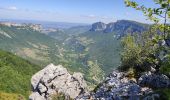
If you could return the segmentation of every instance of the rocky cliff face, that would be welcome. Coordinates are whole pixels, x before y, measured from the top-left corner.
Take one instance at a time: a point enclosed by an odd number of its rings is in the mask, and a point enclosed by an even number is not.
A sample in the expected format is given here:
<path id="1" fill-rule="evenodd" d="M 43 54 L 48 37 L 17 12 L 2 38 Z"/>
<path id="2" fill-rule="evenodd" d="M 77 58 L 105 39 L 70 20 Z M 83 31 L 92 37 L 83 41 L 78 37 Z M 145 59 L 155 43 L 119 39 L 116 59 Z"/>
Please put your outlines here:
<path id="1" fill-rule="evenodd" d="M 100 22 L 99 22 L 92 24 L 92 29 L 91 27 L 90 31 L 101 31 L 105 33 L 109 33 L 114 32 L 117 34 L 122 36 L 129 33 L 133 33 L 137 32 L 139 33 L 144 31 L 148 29 L 146 28 L 150 25 L 140 23 L 138 22 L 126 20 L 119 20 L 116 22 L 112 22 L 107 24 Z"/>
<path id="2" fill-rule="evenodd" d="M 74 73 L 73 75 L 69 74 L 67 70 L 63 67 L 60 65 L 56 66 L 52 64 L 50 64 L 42 70 L 37 73 L 33 76 L 31 80 L 32 88 L 32 93 L 29 98 L 31 100 L 51 100 L 53 95 L 60 93 L 64 94 L 66 98 L 64 99 L 67 100 L 71 100 L 68 98 L 71 98 L 77 100 L 153 100 L 158 99 L 158 100 L 162 99 L 160 94 L 157 92 L 155 92 L 155 89 L 162 89 L 166 88 L 169 89 L 170 87 L 170 80 L 166 75 L 160 74 L 155 74 L 150 72 L 146 73 L 143 74 L 139 79 L 131 78 L 129 77 L 128 73 L 124 72 L 114 71 L 106 77 L 106 79 L 101 83 L 91 92 L 87 91 L 86 86 L 87 88 L 86 82 L 85 82 L 81 73 Z"/>
<path id="3" fill-rule="evenodd" d="M 90 31 L 104 31 L 106 28 L 107 27 L 105 23 L 101 22 L 97 22 L 93 24 L 92 25 L 92 29 L 91 27 Z"/>
<path id="4" fill-rule="evenodd" d="M 83 75 L 80 73 L 75 73 L 72 75 L 68 73 L 67 69 L 60 65 L 56 66 L 52 64 L 50 64 L 42 70 L 37 73 L 36 74 L 32 76 L 31 82 L 32 86 L 32 93 L 29 98 L 31 100 L 51 100 L 53 94 L 54 95 L 60 93 L 64 94 L 66 96 L 71 98 L 75 98 L 79 95 L 86 92 L 86 83 L 83 78 Z"/>
<path id="5" fill-rule="evenodd" d="M 107 24 L 107 26 L 105 30 L 104 31 L 104 32 L 109 33 L 114 31 L 115 27 L 115 23 L 112 22 L 112 23 Z"/>

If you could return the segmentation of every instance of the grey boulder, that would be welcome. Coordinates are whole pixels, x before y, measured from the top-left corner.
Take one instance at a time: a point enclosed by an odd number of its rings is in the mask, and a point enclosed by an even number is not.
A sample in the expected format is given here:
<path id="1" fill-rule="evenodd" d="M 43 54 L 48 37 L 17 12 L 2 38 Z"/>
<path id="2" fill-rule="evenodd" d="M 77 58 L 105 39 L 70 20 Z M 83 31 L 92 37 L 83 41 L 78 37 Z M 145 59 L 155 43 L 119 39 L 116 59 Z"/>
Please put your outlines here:
<path id="1" fill-rule="evenodd" d="M 170 86 L 170 80 L 166 75 L 160 74 L 154 74 L 149 72 L 147 73 L 146 73 L 139 78 L 138 80 L 138 84 L 141 86 L 147 86 L 153 88 L 169 88 Z"/>
<path id="2" fill-rule="evenodd" d="M 73 75 L 69 74 L 66 68 L 65 68 L 61 65 L 56 66 L 52 64 L 50 64 L 40 71 L 34 75 L 32 76 L 31 81 L 32 89 L 32 93 L 29 98 L 31 100 L 51 100 L 51 96 L 56 94 L 61 93 L 65 95 L 65 96 L 69 96 L 71 98 L 75 98 L 82 93 L 83 93 L 87 92 L 86 87 L 87 87 L 86 83 L 83 78 L 83 75 L 80 73 L 74 73 Z"/>

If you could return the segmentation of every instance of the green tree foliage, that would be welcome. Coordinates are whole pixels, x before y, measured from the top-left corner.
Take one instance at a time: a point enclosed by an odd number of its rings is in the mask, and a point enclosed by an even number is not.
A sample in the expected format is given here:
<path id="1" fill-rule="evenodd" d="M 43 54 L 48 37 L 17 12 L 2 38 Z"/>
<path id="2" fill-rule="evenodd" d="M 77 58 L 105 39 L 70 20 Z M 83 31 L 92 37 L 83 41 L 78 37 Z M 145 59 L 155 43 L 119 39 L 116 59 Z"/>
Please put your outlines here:
<path id="1" fill-rule="evenodd" d="M 124 38 L 123 41 L 124 50 L 122 54 L 122 65 L 130 68 L 137 67 L 138 70 L 144 70 L 144 71 L 150 67 L 154 67 L 155 68 L 159 71 L 159 70 L 162 65 L 167 66 L 168 60 L 165 62 L 164 63 L 162 59 L 168 59 L 169 53 L 170 55 L 169 49 L 170 48 L 161 44 L 166 44 L 166 40 L 169 39 L 169 34 L 170 28 L 168 24 L 167 26 L 167 19 L 169 19 L 170 17 L 170 0 L 153 0 L 158 7 L 156 8 L 148 8 L 143 5 L 139 5 L 137 2 L 129 0 L 125 0 L 125 4 L 129 7 L 136 8 L 134 9 L 142 11 L 147 18 L 151 21 L 155 22 L 154 23 L 147 32 L 142 33 L 141 35 L 139 34 L 138 34 L 135 36 L 129 36 Z M 164 23 L 161 23 L 161 19 L 163 19 Z M 164 69 L 166 69 L 165 66 Z"/>
<path id="2" fill-rule="evenodd" d="M 122 67 L 125 71 L 126 70 L 131 67 L 134 68 L 135 65 L 136 67 L 136 63 L 137 65 L 140 61 L 139 62 L 140 55 L 139 55 L 141 51 L 141 49 L 138 44 L 135 43 L 135 40 L 133 36 L 128 35 L 128 36 L 123 38 L 122 40 L 122 44 L 124 48 L 122 53 L 121 56 L 122 56 L 121 59 L 122 63 Z"/>
<path id="3" fill-rule="evenodd" d="M 161 48 L 159 45 L 160 39 L 161 41 L 161 36 L 160 36 L 157 34 L 155 34 L 155 31 L 147 31 L 149 32 L 144 32 L 141 34 L 137 34 L 134 36 L 129 35 L 123 38 L 122 40 L 122 44 L 124 48 L 122 53 L 121 54 L 121 58 L 122 64 L 121 69 L 126 70 L 130 69 L 128 68 L 133 68 L 137 71 L 139 72 L 142 71 L 150 70 L 150 67 L 152 67 L 156 68 L 159 63 L 160 59 L 157 55 L 160 52 Z"/>
<path id="4" fill-rule="evenodd" d="M 147 70 L 151 70 L 151 68 L 155 68 L 156 69 L 155 73 L 159 72 L 163 73 L 167 75 L 170 75 L 170 47 L 168 46 L 168 42 L 170 39 L 170 27 L 167 23 L 170 17 L 170 0 L 153 0 L 156 5 L 157 8 L 148 8 L 143 5 L 139 5 L 135 0 L 125 0 L 125 4 L 129 7 L 136 8 L 134 9 L 142 11 L 145 16 L 147 16 L 148 20 L 152 21 L 155 23 L 149 28 L 151 29 L 141 34 L 142 35 L 138 34 L 135 36 L 128 36 L 124 38 L 123 38 L 122 42 L 124 49 L 122 53 L 122 64 L 121 69 L 127 69 L 131 68 L 135 69 L 136 74 L 143 72 Z M 165 100 L 169 100 L 170 99 L 169 94 L 170 94 L 169 89 L 155 89 L 164 97 L 160 97 Z"/>
<path id="5" fill-rule="evenodd" d="M 163 30 L 163 34 L 162 34 L 164 38 L 165 39 L 168 34 L 166 34 L 170 28 L 169 24 L 168 26 L 167 23 L 168 18 L 170 18 L 170 0 L 153 0 L 153 2 L 159 7 L 155 8 L 148 7 L 150 8 L 148 8 L 143 5 L 139 5 L 138 3 L 133 0 L 134 1 L 130 0 L 125 0 L 125 3 L 127 7 L 131 7 L 137 9 L 135 10 L 139 10 L 142 11 L 145 16 L 151 21 L 152 21 L 160 27 L 157 27 L 158 29 Z M 161 20 L 162 18 L 164 22 L 164 24 L 158 24 Z"/>

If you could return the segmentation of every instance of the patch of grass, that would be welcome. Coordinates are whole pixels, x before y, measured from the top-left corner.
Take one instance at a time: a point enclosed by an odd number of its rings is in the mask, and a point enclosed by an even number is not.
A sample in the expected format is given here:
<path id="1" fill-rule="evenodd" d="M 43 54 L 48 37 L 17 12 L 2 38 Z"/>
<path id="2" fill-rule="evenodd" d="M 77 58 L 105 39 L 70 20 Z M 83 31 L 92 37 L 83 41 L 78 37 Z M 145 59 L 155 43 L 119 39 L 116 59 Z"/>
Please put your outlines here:
<path id="1" fill-rule="evenodd" d="M 0 100 L 26 100 L 23 96 L 19 94 L 9 93 L 0 92 Z"/>
<path id="2" fill-rule="evenodd" d="M 28 99 L 29 91 L 31 91 L 31 85 L 30 80 L 33 74 L 40 70 L 40 67 L 34 64 L 30 63 L 30 62 L 12 54 L 11 53 L 0 50 L 0 91 L 7 93 L 14 93 L 23 95 L 26 99 L 27 97 Z"/>

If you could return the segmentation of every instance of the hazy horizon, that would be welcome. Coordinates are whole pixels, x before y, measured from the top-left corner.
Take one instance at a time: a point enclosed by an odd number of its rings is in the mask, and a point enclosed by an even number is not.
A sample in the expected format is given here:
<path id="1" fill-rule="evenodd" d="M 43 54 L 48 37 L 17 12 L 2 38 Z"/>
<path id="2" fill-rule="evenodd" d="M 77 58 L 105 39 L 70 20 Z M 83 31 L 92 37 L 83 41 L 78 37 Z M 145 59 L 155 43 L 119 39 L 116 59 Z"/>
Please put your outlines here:
<path id="1" fill-rule="evenodd" d="M 43 21 L 58 22 L 79 23 L 83 23 L 90 24 L 95 22 L 99 22 L 99 21 L 107 23 L 111 22 L 115 22 L 115 21 L 124 19 L 125 20 L 132 20 L 145 23 L 149 23 L 148 22 L 141 12 L 136 12 L 134 9 L 126 7 L 124 3 L 124 0 L 106 0 L 108 1 L 102 0 L 88 0 L 84 1 L 76 0 L 54 0 L 43 1 L 41 0 L 26 0 L 22 1 L 18 0 L 1 0 L 0 9 L 0 19 L 4 19 L 25 20 L 34 20 Z M 149 2 L 141 1 L 143 5 L 144 4 L 150 6 L 155 6 L 152 0 L 149 0 Z"/>
<path id="2" fill-rule="evenodd" d="M 0 22 L 7 22 L 22 23 L 34 23 L 41 24 L 42 22 L 53 23 L 62 23 L 75 24 L 86 25 L 90 25 L 97 22 L 102 22 L 106 24 L 113 23 L 111 22 L 116 22 L 120 20 L 125 20 L 134 21 L 145 24 L 151 24 L 147 22 L 143 22 L 134 20 L 124 19 L 120 19 L 113 21 L 108 22 L 100 21 L 95 21 L 90 23 L 80 22 L 74 22 L 60 21 L 53 21 L 43 20 L 29 19 L 31 20 L 23 19 L 0 19 Z"/>

